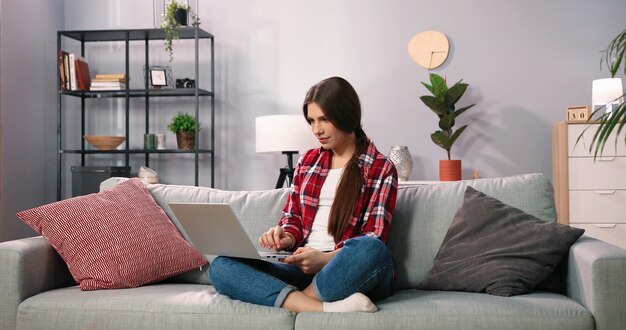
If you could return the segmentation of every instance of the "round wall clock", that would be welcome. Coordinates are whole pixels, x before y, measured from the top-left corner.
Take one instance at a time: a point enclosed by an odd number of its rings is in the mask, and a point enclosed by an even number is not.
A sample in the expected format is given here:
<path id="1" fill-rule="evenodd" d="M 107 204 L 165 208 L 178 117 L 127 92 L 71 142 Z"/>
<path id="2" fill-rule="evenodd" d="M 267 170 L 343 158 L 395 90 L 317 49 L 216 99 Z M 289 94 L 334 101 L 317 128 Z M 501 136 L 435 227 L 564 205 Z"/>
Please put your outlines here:
<path id="1" fill-rule="evenodd" d="M 425 31 L 415 35 L 410 41 L 408 45 L 408 51 L 410 55 L 416 63 L 425 68 L 430 70 L 438 67 L 442 65 L 448 57 L 449 49 L 449 42 L 447 38 L 443 33 L 436 31 Z"/>

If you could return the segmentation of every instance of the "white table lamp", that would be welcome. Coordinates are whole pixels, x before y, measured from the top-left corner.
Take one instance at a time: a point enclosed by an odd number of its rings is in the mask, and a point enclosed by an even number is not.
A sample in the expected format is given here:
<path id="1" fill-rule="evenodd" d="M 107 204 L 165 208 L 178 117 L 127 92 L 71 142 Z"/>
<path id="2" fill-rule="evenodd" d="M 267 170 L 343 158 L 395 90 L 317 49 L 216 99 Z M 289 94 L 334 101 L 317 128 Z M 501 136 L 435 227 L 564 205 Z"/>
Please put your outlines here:
<path id="1" fill-rule="evenodd" d="M 287 155 L 288 166 L 280 169 L 280 174 L 275 188 L 281 188 L 287 179 L 287 185 L 290 185 L 293 178 L 293 155 L 321 146 L 315 138 L 310 127 L 302 115 L 270 115 L 257 117 L 255 122 L 256 130 L 256 153 L 281 153 Z"/>
<path id="2" fill-rule="evenodd" d="M 614 105 L 618 105 L 623 103 L 623 96 L 624 94 L 622 84 L 622 80 L 619 78 L 607 78 L 603 79 L 597 79 L 592 81 L 592 103 L 594 110 L 596 106 L 602 106 L 606 107 L 606 113 L 611 113 Z"/>

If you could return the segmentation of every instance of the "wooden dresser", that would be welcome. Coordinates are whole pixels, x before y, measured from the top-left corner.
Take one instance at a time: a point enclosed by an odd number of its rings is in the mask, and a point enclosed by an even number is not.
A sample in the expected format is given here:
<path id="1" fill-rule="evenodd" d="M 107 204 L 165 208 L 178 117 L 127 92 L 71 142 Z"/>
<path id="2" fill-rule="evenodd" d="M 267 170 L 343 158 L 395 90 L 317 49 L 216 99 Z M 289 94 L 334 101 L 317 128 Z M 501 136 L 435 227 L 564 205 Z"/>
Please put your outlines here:
<path id="1" fill-rule="evenodd" d="M 583 123 L 567 122 L 560 122 L 553 126 L 552 133 L 553 183 L 559 222 L 587 230 L 586 234 L 626 249 L 626 147 L 624 143 L 624 130 L 615 141 L 615 131 L 607 142 L 603 154 L 594 161 L 593 154 L 589 150 L 590 143 L 598 125 L 592 125 L 584 134 L 583 138 L 576 144 L 578 138 L 588 125 Z"/>

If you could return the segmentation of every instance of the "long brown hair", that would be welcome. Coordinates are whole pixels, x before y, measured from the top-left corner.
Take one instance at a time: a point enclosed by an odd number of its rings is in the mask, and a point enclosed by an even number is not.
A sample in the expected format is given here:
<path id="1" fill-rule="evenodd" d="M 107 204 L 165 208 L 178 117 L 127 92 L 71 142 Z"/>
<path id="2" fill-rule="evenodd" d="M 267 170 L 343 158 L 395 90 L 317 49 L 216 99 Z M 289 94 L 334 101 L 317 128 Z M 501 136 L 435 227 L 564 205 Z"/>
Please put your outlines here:
<path id="1" fill-rule="evenodd" d="M 307 106 L 313 102 L 319 105 L 327 119 L 338 129 L 346 133 L 355 133 L 356 139 L 355 151 L 351 158 L 346 165 L 335 194 L 335 198 L 331 207 L 328 223 L 328 233 L 333 236 L 336 243 L 340 241 L 352 218 L 361 188 L 362 180 L 361 174 L 358 164 L 358 157 L 365 151 L 369 144 L 369 139 L 361 127 L 361 107 L 357 93 L 348 81 L 340 77 L 332 77 L 323 80 L 310 88 L 303 103 L 303 112 L 306 119 L 308 115 Z"/>

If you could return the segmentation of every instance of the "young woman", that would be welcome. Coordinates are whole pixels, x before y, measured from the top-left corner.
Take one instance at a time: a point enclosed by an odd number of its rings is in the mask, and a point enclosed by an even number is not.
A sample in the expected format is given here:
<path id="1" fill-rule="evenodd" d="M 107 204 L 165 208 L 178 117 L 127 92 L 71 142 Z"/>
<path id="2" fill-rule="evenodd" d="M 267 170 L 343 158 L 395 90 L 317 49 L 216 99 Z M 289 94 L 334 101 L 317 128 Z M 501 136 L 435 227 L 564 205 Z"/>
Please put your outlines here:
<path id="1" fill-rule="evenodd" d="M 397 172 L 392 162 L 379 152 L 361 128 L 361 109 L 357 93 L 347 81 L 339 77 L 332 77 L 322 81 L 310 88 L 303 103 L 303 114 L 322 147 L 305 152 L 296 167 L 292 186 L 278 226 L 271 228 L 259 238 L 259 244 L 267 248 L 293 251 L 293 255 L 279 263 L 223 257 L 216 258 L 210 266 L 210 278 L 217 291 L 232 298 L 257 304 L 280 307 L 296 312 L 311 311 L 342 312 L 375 312 L 378 308 L 371 302 L 391 296 L 392 290 L 393 265 L 391 255 L 385 243 L 396 201 L 397 185 Z"/>

